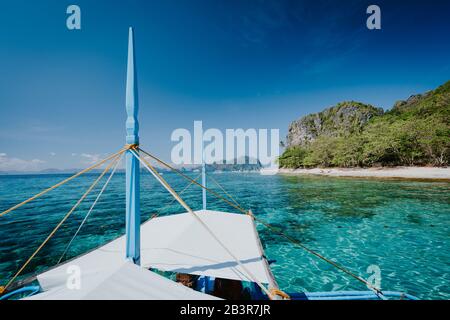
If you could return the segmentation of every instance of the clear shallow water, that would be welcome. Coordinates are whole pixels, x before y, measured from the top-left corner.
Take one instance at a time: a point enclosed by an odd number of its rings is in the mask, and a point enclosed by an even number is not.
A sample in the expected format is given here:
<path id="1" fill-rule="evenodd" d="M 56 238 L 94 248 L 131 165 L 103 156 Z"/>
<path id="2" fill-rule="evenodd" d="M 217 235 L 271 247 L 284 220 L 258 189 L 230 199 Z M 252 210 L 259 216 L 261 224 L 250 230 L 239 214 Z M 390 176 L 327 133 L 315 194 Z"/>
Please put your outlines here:
<path id="1" fill-rule="evenodd" d="M 213 175 L 245 208 L 251 208 L 256 215 L 317 251 L 365 278 L 371 275 L 366 272 L 369 265 L 379 265 L 382 277 L 381 287 L 386 290 L 404 291 L 424 299 L 450 299 L 450 183 L 437 182 L 390 181 L 302 176 L 262 176 L 255 174 L 222 173 Z M 32 253 L 97 176 L 87 175 L 51 192 L 36 202 L 32 202 L 0 219 L 0 280 L 3 285 Z M 281 288 L 287 292 L 300 291 L 365 290 L 363 285 L 263 227 L 257 226 L 269 260 L 275 259 L 272 269 Z M 115 238 L 124 232 L 124 174 L 116 174 L 68 253 L 68 258 L 75 256 Z M 29 175 L 25 176 L 0 176 L 0 212 L 67 177 L 67 175 Z M 75 212 L 27 268 L 26 273 L 40 271 L 56 263 L 96 196 L 95 191 Z M 155 213 L 169 214 L 184 211 L 169 196 L 149 175 L 142 177 L 142 220 L 147 219 Z M 193 186 L 183 195 L 188 204 L 198 210 L 201 203 L 201 193 L 197 187 Z M 174 174 L 164 174 L 165 178 L 180 192 L 187 183 Z M 233 211 L 227 205 L 209 197 L 209 209 Z"/>

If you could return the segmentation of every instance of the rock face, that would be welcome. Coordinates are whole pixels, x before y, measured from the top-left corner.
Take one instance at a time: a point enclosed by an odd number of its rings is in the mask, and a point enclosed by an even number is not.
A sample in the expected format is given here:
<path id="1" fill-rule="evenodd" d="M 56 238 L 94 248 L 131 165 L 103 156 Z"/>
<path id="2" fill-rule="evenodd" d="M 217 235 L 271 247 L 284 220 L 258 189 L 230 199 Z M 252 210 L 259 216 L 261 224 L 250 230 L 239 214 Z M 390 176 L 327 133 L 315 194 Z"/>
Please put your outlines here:
<path id="1" fill-rule="evenodd" d="M 286 147 L 298 146 L 302 146 L 306 145 L 318 137 L 323 135 L 328 136 L 339 136 L 345 134 L 349 134 L 361 131 L 365 124 L 374 116 L 379 116 L 383 114 L 383 109 L 353 101 L 340 103 L 335 106 L 318 113 L 307 115 L 298 120 L 291 123 L 286 140 Z"/>
<path id="2" fill-rule="evenodd" d="M 423 94 L 412 95 L 406 100 L 397 101 L 391 110 L 391 112 L 399 113 L 406 110 L 411 108 L 418 104 L 420 101 L 426 98 L 430 95 L 430 92 Z"/>
<path id="3" fill-rule="evenodd" d="M 406 101 L 398 101 L 391 110 L 386 113 L 392 116 L 400 116 L 402 119 L 406 120 L 411 118 L 424 119 L 430 116 L 434 117 L 436 121 L 438 120 L 450 126 L 450 81 L 449 81 L 434 90 L 421 94 L 412 95 Z"/>

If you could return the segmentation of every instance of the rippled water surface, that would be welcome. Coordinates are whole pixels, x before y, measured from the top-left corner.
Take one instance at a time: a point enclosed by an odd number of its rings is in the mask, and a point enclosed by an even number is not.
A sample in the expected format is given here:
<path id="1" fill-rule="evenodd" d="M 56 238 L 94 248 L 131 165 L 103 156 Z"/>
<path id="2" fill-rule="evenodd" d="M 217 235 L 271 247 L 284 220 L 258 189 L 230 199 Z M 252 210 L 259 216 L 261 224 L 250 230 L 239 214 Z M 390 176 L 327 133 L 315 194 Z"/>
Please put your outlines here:
<path id="1" fill-rule="evenodd" d="M 251 208 L 256 215 L 313 249 L 366 278 L 370 276 L 366 269 L 371 265 L 377 265 L 381 269 L 382 289 L 404 291 L 424 299 L 450 299 L 450 184 L 443 182 L 424 182 L 296 176 L 262 176 L 255 174 L 221 173 L 212 175 L 246 208 Z M 5 216 L 0 219 L 0 278 L 2 284 L 11 276 L 46 237 L 94 180 L 97 175 L 86 175 Z M 277 260 L 271 267 L 281 288 L 287 292 L 300 291 L 363 290 L 365 286 L 269 231 L 262 226 L 257 226 L 269 260 Z M 117 174 L 68 252 L 68 259 L 115 238 L 124 232 L 124 174 Z M 68 175 L 28 175 L 24 176 L 0 176 L 0 212 L 63 179 Z M 95 197 L 95 191 L 75 212 L 26 269 L 26 274 L 41 271 L 57 262 Z M 155 213 L 170 214 L 183 211 L 181 207 L 171 201 L 170 196 L 147 175 L 142 177 L 142 219 L 147 219 Z M 201 205 L 201 191 L 193 186 L 182 195 L 193 208 L 199 209 Z M 187 183 L 173 174 L 165 174 L 166 179 L 180 192 Z M 209 209 L 232 211 L 227 205 L 209 197 Z M 211 188 L 220 191 L 209 179 Z"/>

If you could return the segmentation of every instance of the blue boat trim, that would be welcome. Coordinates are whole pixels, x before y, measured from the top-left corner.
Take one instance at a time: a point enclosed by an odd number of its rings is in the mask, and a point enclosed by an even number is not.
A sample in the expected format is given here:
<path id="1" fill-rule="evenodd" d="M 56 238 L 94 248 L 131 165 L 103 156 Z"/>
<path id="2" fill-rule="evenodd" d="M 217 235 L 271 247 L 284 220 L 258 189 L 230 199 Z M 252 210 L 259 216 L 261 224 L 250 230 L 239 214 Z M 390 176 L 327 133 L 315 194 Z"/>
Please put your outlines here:
<path id="1" fill-rule="evenodd" d="M 27 286 L 8 293 L 0 297 L 0 300 L 12 300 L 11 298 L 17 295 L 24 294 L 22 293 L 30 292 L 24 297 L 29 297 L 36 294 L 40 292 L 41 290 L 40 286 Z"/>
<path id="2" fill-rule="evenodd" d="M 372 291 L 335 291 L 331 292 L 312 292 L 290 293 L 289 294 L 292 300 L 380 300 L 380 297 Z M 419 300 L 418 298 L 409 294 L 400 292 L 390 291 L 383 291 L 383 296 L 387 298 L 396 298 L 406 300 Z"/>

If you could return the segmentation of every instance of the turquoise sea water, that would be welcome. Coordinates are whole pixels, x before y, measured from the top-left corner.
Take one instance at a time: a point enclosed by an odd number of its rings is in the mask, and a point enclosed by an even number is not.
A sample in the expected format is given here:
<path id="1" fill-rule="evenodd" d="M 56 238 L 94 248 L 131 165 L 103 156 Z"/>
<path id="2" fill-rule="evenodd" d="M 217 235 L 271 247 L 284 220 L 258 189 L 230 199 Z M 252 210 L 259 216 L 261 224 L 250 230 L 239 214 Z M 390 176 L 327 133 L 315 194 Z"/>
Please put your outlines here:
<path id="1" fill-rule="evenodd" d="M 369 265 L 379 265 L 382 277 L 381 288 L 387 290 L 404 291 L 424 299 L 450 299 L 450 183 L 336 178 L 304 176 L 261 176 L 257 174 L 223 173 L 213 175 L 245 208 L 251 208 L 256 215 L 308 246 L 365 278 L 372 274 L 366 272 Z M 0 281 L 3 285 L 46 237 L 97 176 L 87 175 L 51 192 L 36 202 L 32 202 L 0 219 Z M 268 258 L 277 260 L 271 267 L 281 288 L 287 292 L 302 291 L 366 290 L 365 286 L 261 226 L 257 226 Z M 113 239 L 124 232 L 124 174 L 116 174 L 68 253 L 68 259 Z M 24 176 L 0 176 L 0 212 L 67 177 L 67 175 L 28 175 Z M 26 274 L 42 270 L 56 263 L 96 196 L 94 191 L 36 257 L 26 270 Z M 183 211 L 170 197 L 149 175 L 143 175 L 142 180 L 142 219 L 147 219 L 154 213 L 170 214 Z M 182 195 L 193 208 L 200 209 L 201 193 L 198 187 L 193 186 Z M 174 174 L 164 174 L 165 178 L 180 192 L 187 183 Z M 209 209 L 233 211 L 229 206 L 209 197 Z M 220 192 L 211 182 L 210 187 Z"/>

